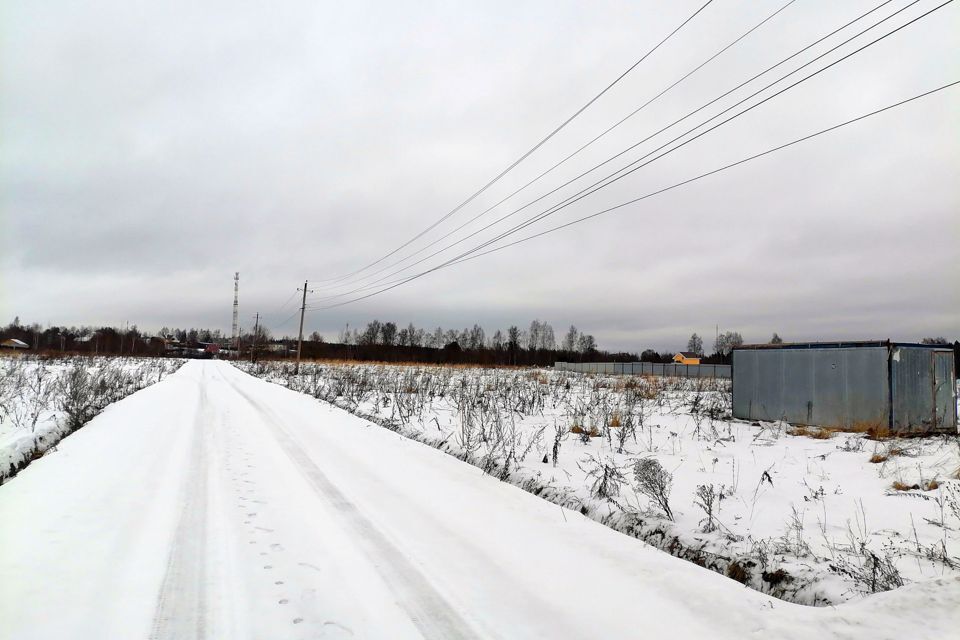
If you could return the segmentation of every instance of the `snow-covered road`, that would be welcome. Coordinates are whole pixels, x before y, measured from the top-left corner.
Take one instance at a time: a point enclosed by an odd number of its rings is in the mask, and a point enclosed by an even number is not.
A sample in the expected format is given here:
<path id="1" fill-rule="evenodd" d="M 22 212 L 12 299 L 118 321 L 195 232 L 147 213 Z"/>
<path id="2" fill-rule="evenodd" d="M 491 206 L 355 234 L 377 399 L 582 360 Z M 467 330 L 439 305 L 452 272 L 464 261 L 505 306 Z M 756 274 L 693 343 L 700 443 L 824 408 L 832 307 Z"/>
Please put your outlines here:
<path id="1" fill-rule="evenodd" d="M 190 362 L 169 378 L 114 405 L 0 489 L 0 637 L 5 638 L 663 638 L 949 638 L 960 623 L 960 583 L 956 580 L 928 581 L 837 608 L 812 609 L 772 599 L 482 474 L 479 469 L 301 394 L 249 377 L 223 362 Z"/>

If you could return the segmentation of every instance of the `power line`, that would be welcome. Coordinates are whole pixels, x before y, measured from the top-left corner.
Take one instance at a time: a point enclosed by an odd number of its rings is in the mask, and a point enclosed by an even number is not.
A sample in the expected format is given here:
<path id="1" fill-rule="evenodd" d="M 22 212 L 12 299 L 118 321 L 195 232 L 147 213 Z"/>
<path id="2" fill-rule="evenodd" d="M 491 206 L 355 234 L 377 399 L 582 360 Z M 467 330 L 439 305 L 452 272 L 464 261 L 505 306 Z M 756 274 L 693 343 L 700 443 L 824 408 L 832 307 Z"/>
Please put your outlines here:
<path id="1" fill-rule="evenodd" d="M 762 100 L 633 169 L 631 167 L 684 137 L 836 50 L 916 4 L 920 0 L 915 0 L 779 78 L 681 134 L 551 207 L 493 238 L 482 243 L 478 248 L 482 248 L 563 209 L 695 140 L 787 91 L 911 24 L 951 2 L 950 0 L 927 12 Z M 358 288 L 326 298 L 333 299 L 373 288 L 389 278 L 415 266 L 477 235 L 612 161 L 736 90 L 835 33 L 872 12 L 870 11 L 843 26 L 743 83 L 634 144 L 549 192 L 437 251 L 397 271 Z M 874 9 L 887 4 L 888 0 Z"/>
<path id="2" fill-rule="evenodd" d="M 274 315 L 279 315 L 287 306 L 292 301 L 293 301 L 299 291 L 295 290 L 290 296 L 274 313 Z"/>
<path id="3" fill-rule="evenodd" d="M 614 206 L 520 239 L 493 249 L 467 257 L 466 253 L 450 261 L 409 277 L 375 292 L 347 301 L 318 308 L 325 309 L 343 306 L 378 295 L 435 271 L 498 251 L 574 225 L 678 188 L 691 183 L 752 161 L 882 113 L 934 94 L 960 84 L 960 79 L 898 102 L 867 113 L 767 150 L 682 181 Z"/>
<path id="4" fill-rule="evenodd" d="M 634 199 L 531 235 L 493 249 L 464 258 L 450 264 L 457 264 L 522 243 L 600 216 L 701 179 L 740 165 L 806 141 L 848 125 L 928 96 L 959 84 L 959 80 L 941 86 L 923 93 L 854 118 L 743 159 Z"/>
<path id="5" fill-rule="evenodd" d="M 478 214 L 423 247 L 399 260 L 360 278 L 359 282 L 388 270 L 425 251 L 459 231 L 533 185 L 585 150 L 659 99 L 712 61 L 734 46 L 797 1 L 790 0 L 688 72 L 614 124 L 606 129 L 522 186 Z M 319 288 L 338 288 L 357 278 L 341 278 L 347 282 Z M 886 0 L 883 4 L 871 10 L 868 14 L 878 9 L 893 0 Z"/>
<path id="6" fill-rule="evenodd" d="M 941 4 L 838 59 L 801 79 L 694 136 L 659 155 L 611 179 L 605 184 L 596 187 L 603 180 L 596 182 L 591 191 L 585 193 L 586 189 L 551 209 L 531 218 L 483 244 L 480 248 L 488 245 L 557 212 L 669 154 L 786 92 L 802 83 L 907 27 L 952 2 L 954 0 L 947 0 Z M 608 177 L 614 176 L 675 141 L 683 137 L 685 133 L 642 157 L 626 165 Z M 869 30 L 875 26 L 915 4 L 919 0 L 915 0 L 905 7 L 830 50 L 832 51 Z M 686 133 L 690 132 L 730 110 L 729 107 Z M 812 63 L 816 58 L 783 77 L 781 80 Z"/>
<path id="7" fill-rule="evenodd" d="M 486 184 L 449 212 L 412 238 L 373 262 L 353 272 L 335 278 L 314 281 L 320 283 L 341 281 L 364 271 L 390 257 L 419 239 L 455 214 L 479 196 L 513 169 L 540 148 L 617 84 L 713 2 L 713 0 L 708 0 L 672 31 L 597 94 L 532 147 Z"/>

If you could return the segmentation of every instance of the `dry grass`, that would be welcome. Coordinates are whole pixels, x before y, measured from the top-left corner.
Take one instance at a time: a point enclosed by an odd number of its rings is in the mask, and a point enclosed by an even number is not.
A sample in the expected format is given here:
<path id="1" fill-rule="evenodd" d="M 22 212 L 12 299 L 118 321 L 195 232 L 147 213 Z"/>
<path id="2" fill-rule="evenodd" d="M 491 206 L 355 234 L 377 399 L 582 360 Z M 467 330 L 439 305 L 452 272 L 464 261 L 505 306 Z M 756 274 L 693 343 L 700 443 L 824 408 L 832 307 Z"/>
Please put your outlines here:
<path id="1" fill-rule="evenodd" d="M 578 424 L 575 424 L 570 427 L 570 432 L 579 435 L 586 433 L 590 437 L 599 437 L 601 434 L 599 430 L 594 426 L 591 426 L 588 430 Z"/>
<path id="2" fill-rule="evenodd" d="M 804 437 L 808 437 L 813 439 L 824 440 L 832 438 L 835 432 L 835 429 L 826 427 L 811 427 L 804 425 L 799 425 L 786 430 L 789 435 Z"/>
<path id="3" fill-rule="evenodd" d="M 534 381 L 544 385 L 549 384 L 549 379 L 547 375 L 543 372 L 539 371 L 535 371 L 528 374 L 528 378 Z"/>
<path id="4" fill-rule="evenodd" d="M 882 450 L 875 450 L 869 461 L 872 463 L 881 463 L 885 462 L 891 458 L 903 455 L 906 451 L 901 447 L 893 446 L 889 446 Z"/>
<path id="5" fill-rule="evenodd" d="M 330 365 L 359 366 L 364 365 L 407 367 L 450 369 L 500 369 L 517 370 L 530 369 L 530 366 L 471 363 L 446 363 L 406 361 L 359 360 L 335 358 L 306 358 L 301 361 L 307 363 Z M 287 358 L 267 357 L 259 357 L 262 361 L 294 363 Z"/>
<path id="6" fill-rule="evenodd" d="M 726 570 L 726 575 L 732 579 L 743 584 L 747 584 L 750 579 L 750 573 L 747 568 L 737 561 L 734 561 L 729 564 Z"/>
<path id="7" fill-rule="evenodd" d="M 869 439 L 880 441 L 888 439 L 892 434 L 888 424 L 877 421 L 861 421 L 859 422 L 854 422 L 846 431 L 857 433 L 865 433 Z"/>
<path id="8" fill-rule="evenodd" d="M 613 428 L 618 428 L 622 426 L 621 420 L 620 416 L 618 412 L 614 412 L 610 420 L 609 426 Z"/>
<path id="9" fill-rule="evenodd" d="M 917 485 L 909 485 L 898 480 L 893 482 L 892 488 L 897 491 L 906 491 L 914 489 L 918 489 L 920 487 Z"/>
<path id="10" fill-rule="evenodd" d="M 932 491 L 938 489 L 940 486 L 939 482 L 935 479 L 933 479 L 926 483 L 924 490 L 927 491 Z"/>

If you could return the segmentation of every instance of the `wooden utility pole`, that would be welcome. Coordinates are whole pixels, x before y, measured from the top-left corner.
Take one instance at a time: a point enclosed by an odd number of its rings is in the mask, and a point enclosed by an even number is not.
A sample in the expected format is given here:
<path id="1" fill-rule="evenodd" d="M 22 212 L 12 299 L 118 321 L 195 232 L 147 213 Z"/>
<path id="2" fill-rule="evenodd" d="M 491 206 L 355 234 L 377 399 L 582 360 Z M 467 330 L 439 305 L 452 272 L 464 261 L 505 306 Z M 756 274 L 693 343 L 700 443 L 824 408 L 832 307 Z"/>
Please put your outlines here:
<path id="1" fill-rule="evenodd" d="M 305 312 L 305 300 L 307 293 L 312 291 L 308 290 L 308 281 L 305 281 L 302 291 L 303 292 L 300 318 L 297 348 L 297 356 L 295 370 L 295 375 L 299 375 L 302 347 L 303 328 Z"/>
<path id="2" fill-rule="evenodd" d="M 252 339 L 251 354 L 251 363 L 255 362 L 255 357 L 257 342 L 258 333 L 259 317 L 258 311 L 255 316 L 255 326 Z"/>

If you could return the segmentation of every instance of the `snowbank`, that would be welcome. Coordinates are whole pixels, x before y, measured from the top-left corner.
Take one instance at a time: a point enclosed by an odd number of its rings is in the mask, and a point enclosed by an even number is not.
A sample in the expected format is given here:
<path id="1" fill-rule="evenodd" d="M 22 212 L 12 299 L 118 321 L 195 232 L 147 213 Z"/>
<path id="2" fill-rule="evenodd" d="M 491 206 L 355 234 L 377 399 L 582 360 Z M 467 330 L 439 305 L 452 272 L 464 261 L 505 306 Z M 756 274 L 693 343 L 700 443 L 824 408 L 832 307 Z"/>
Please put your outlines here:
<path id="1" fill-rule="evenodd" d="M 183 361 L 142 358 L 75 357 L 54 359 L 21 356 L 0 358 L 0 483 L 12 477 L 110 404 L 160 380 L 180 366 Z"/>

